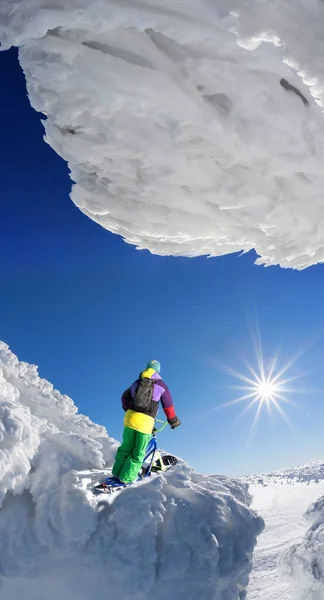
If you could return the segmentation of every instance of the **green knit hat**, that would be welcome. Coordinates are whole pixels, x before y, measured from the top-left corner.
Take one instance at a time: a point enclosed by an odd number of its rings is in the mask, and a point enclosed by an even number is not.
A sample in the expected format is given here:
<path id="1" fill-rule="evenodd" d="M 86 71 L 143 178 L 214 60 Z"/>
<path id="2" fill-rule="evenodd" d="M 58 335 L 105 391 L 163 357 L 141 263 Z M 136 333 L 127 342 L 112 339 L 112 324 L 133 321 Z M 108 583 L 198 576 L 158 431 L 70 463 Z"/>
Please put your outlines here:
<path id="1" fill-rule="evenodd" d="M 147 365 L 147 369 L 152 369 L 156 371 L 156 372 L 160 374 L 161 369 L 161 365 L 160 365 L 159 361 L 155 360 L 150 360 Z"/>

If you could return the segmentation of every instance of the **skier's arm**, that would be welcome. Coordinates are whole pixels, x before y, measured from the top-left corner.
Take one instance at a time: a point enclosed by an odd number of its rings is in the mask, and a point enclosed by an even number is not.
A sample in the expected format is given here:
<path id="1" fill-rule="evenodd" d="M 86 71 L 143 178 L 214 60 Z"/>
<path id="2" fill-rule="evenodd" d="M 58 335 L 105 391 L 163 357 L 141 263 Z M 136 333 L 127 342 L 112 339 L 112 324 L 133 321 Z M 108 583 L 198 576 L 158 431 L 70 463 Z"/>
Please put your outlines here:
<path id="1" fill-rule="evenodd" d="M 167 386 L 163 383 L 164 391 L 161 397 L 161 403 L 168 422 L 171 426 L 172 429 L 180 425 L 181 423 L 175 412 L 175 409 L 173 403 L 171 394 Z"/>

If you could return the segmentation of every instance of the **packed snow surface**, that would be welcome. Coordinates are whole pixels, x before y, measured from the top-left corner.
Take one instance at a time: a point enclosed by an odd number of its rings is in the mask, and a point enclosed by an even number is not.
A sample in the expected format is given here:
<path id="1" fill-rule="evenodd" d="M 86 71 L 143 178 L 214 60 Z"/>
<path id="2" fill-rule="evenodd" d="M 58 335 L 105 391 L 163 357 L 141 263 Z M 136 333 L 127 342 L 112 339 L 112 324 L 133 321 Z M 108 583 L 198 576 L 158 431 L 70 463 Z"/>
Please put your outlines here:
<path id="1" fill-rule="evenodd" d="M 289 579 L 295 592 L 294 597 L 303 600 L 324 600 L 324 496 L 322 496 L 312 504 L 305 513 L 309 528 L 302 540 L 288 548 L 283 554 L 281 558 L 280 565 L 283 571 Z"/>
<path id="2" fill-rule="evenodd" d="M 317 0 L 95 0 L 2 0 L 0 7 L 0 38 L 4 48 L 15 45 L 20 47 L 20 61 L 25 73 L 31 105 L 46 115 L 46 140 L 69 164 L 73 181 L 72 200 L 84 213 L 109 230 L 123 236 L 127 242 L 162 255 L 219 255 L 254 248 L 260 257 L 257 262 L 301 269 L 324 260 L 324 118 L 323 113 L 324 87 L 324 3 Z"/>
<path id="3" fill-rule="evenodd" d="M 5 344 L 0 343 L 0 600 L 69 600 L 92 600 L 96 595 L 123 600 L 148 600 L 153 596 L 158 600 L 201 600 L 236 600 L 244 598 L 250 570 L 252 552 L 263 522 L 248 506 L 250 499 L 245 483 L 220 476 L 202 476 L 182 462 L 164 475 L 154 477 L 111 497 L 93 495 L 92 487 L 109 473 L 118 443 L 108 436 L 105 429 L 79 414 L 71 399 L 61 394 L 49 383 L 39 377 L 35 366 L 17 360 Z"/>
<path id="4" fill-rule="evenodd" d="M 272 474 L 247 479 L 250 483 L 250 491 L 253 496 L 253 506 L 265 519 L 265 528 L 258 541 L 253 560 L 253 569 L 248 590 L 248 600 L 324 600 L 324 565 L 323 561 L 324 551 L 324 502 L 323 497 L 317 500 L 324 492 L 324 462 L 316 462 Z"/>

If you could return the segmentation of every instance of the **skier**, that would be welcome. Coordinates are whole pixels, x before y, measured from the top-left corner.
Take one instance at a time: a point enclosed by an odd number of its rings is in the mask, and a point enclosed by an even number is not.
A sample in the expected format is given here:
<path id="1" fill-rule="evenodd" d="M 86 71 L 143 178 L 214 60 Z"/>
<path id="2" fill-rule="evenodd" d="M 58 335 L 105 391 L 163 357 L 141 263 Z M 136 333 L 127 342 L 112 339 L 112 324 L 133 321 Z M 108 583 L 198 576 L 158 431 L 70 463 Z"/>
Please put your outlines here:
<path id="1" fill-rule="evenodd" d="M 168 421 L 172 429 L 178 427 L 181 423 L 175 412 L 171 395 L 166 385 L 162 380 L 160 374 L 160 363 L 156 360 L 152 360 L 147 364 L 147 368 L 141 373 L 139 377 L 122 395 L 122 406 L 125 412 L 123 440 L 121 445 L 118 449 L 112 471 L 113 477 L 122 484 L 130 484 L 138 478 L 145 455 L 146 448 L 151 436 L 160 401 Z"/>

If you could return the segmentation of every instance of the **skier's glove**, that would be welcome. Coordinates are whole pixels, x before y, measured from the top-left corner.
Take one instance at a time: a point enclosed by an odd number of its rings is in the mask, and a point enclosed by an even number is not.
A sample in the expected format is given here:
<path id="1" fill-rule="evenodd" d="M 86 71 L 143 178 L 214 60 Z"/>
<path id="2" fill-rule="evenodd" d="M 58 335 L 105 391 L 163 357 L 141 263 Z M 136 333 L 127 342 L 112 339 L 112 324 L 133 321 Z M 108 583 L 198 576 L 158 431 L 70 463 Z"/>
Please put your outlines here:
<path id="1" fill-rule="evenodd" d="M 168 424 L 169 423 L 172 429 L 174 429 L 179 426 L 181 425 L 181 423 L 180 419 L 176 416 L 168 420 Z"/>

